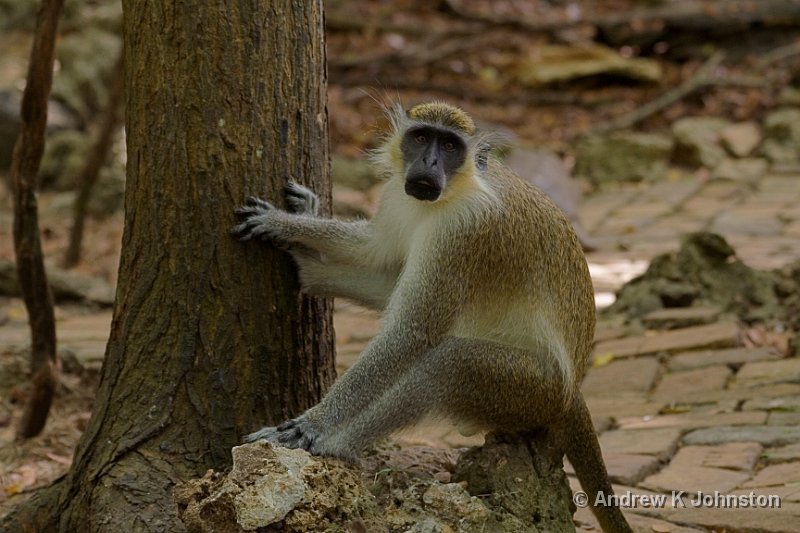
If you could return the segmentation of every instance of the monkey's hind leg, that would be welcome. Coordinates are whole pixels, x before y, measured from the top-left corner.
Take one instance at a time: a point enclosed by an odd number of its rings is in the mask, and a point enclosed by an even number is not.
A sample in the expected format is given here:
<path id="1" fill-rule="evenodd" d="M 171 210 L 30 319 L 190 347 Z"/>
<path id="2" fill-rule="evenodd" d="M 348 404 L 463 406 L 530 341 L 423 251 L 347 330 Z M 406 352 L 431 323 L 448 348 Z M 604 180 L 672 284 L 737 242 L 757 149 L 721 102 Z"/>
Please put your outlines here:
<path id="1" fill-rule="evenodd" d="M 360 414 L 315 443 L 315 451 L 324 455 L 352 456 L 377 440 L 420 421 L 429 415 L 452 419 L 460 425 L 477 428 L 515 431 L 550 425 L 552 421 L 563 415 L 565 389 L 561 373 L 555 360 L 549 365 L 545 356 L 487 341 L 448 337 L 438 346 L 426 353 L 413 367 L 397 378 L 396 382 L 381 396 L 364 408 Z"/>

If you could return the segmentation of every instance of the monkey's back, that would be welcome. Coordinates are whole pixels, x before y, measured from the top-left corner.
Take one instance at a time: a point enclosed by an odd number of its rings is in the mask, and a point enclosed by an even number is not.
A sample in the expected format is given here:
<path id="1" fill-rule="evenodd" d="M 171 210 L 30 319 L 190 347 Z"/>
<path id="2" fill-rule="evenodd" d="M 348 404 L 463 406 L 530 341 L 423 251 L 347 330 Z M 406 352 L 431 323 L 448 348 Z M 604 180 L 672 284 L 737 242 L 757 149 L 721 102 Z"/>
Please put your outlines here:
<path id="1" fill-rule="evenodd" d="M 499 162 L 491 159 L 484 180 L 495 196 L 499 205 L 486 210 L 464 238 L 474 242 L 464 244 L 465 249 L 482 251 L 470 258 L 477 276 L 490 276 L 489 283 L 476 283 L 485 289 L 474 294 L 474 301 L 468 303 L 464 327 L 465 331 L 481 329 L 489 335 L 516 345 L 531 342 L 542 344 L 543 339 L 553 338 L 559 341 L 571 360 L 573 379 L 579 384 L 587 368 L 595 327 L 595 308 L 592 284 L 583 252 L 572 226 L 561 210 L 539 190 L 525 182 Z"/>

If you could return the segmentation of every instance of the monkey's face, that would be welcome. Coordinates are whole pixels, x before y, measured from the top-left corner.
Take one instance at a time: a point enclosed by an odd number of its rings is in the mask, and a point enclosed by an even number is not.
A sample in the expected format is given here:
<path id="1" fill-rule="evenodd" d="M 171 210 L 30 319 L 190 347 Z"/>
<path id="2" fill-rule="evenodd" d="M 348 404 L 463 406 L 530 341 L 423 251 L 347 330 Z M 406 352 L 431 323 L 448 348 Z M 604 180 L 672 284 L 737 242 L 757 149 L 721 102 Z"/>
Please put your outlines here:
<path id="1" fill-rule="evenodd" d="M 402 140 L 401 147 L 405 169 L 405 193 L 421 201 L 435 201 L 439 199 L 450 178 L 462 167 L 466 158 L 467 148 L 465 143 L 458 133 L 448 129 L 424 125 L 409 128 Z"/>

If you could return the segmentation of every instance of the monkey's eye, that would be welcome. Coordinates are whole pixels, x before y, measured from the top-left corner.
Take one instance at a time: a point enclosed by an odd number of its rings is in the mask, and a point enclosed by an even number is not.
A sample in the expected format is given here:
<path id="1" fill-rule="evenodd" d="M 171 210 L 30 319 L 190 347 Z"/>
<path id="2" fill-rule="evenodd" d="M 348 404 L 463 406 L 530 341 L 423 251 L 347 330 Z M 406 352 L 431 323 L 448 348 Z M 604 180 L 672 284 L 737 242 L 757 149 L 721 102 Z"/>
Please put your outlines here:
<path id="1" fill-rule="evenodd" d="M 443 149 L 446 151 L 451 152 L 455 150 L 456 148 L 456 144 L 452 141 L 445 141 L 443 144 Z"/>
<path id="2" fill-rule="evenodd" d="M 417 134 L 415 137 L 415 141 L 420 144 L 424 144 L 427 143 L 427 136 L 423 134 Z"/>

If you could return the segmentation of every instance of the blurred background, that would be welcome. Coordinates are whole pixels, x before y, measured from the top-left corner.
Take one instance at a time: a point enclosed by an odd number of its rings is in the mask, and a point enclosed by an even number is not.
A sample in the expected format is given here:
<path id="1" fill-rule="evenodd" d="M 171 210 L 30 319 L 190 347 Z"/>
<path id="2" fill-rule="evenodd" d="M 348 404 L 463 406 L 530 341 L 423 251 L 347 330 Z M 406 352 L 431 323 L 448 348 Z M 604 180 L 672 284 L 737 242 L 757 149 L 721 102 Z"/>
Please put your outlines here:
<path id="1" fill-rule="evenodd" d="M 386 125 L 381 106 L 398 102 L 407 107 L 426 100 L 443 99 L 465 108 L 483 130 L 497 131 L 496 153 L 524 179 L 542 188 L 570 216 L 587 253 L 599 308 L 615 305 L 601 314 L 597 342 L 619 342 L 654 329 L 715 324 L 731 312 L 744 329 L 736 332 L 735 346 L 770 348 L 777 358 L 798 354 L 792 335 L 798 330 L 800 266 L 800 3 L 793 0 L 498 0 L 380 1 L 326 0 L 328 101 L 335 214 L 342 217 L 370 217 L 375 211 L 381 182 L 364 158 L 378 142 Z M 41 171 L 40 220 L 45 254 L 55 293 L 68 401 L 58 401 L 40 462 L 19 462 L 6 471 L 15 489 L 0 494 L 0 500 L 55 476 L 69 465 L 71 449 L 87 421 L 109 325 L 120 247 L 125 179 L 125 141 L 119 99 L 114 97 L 120 74 L 121 6 L 116 0 L 67 0 L 56 49 L 57 62 L 49 109 L 47 147 Z M 23 395 L 15 386 L 25 379 L 26 310 L 16 295 L 11 230 L 13 212 L 7 175 L 19 124 L 19 111 L 38 0 L 0 0 L 0 353 L 4 354 L 0 388 L 8 393 L 0 406 L 0 430 L 10 432 L 11 413 Z M 377 329 L 376 316 L 344 302 L 336 302 L 338 369 L 347 368 Z M 66 260 L 75 203 L 86 183 L 87 157 L 94 150 L 105 155 L 88 193 L 83 241 L 79 256 Z M 448 431 L 409 437 L 412 441 L 456 446 L 470 442 Z M 619 344 L 597 352 L 596 366 L 602 367 L 627 349 Z M 652 375 L 646 390 L 655 385 L 664 368 Z M 103 147 L 98 140 L 106 129 L 112 133 Z M 648 270 L 646 275 L 624 289 L 623 285 Z M 686 242 L 686 235 L 707 232 Z"/>

